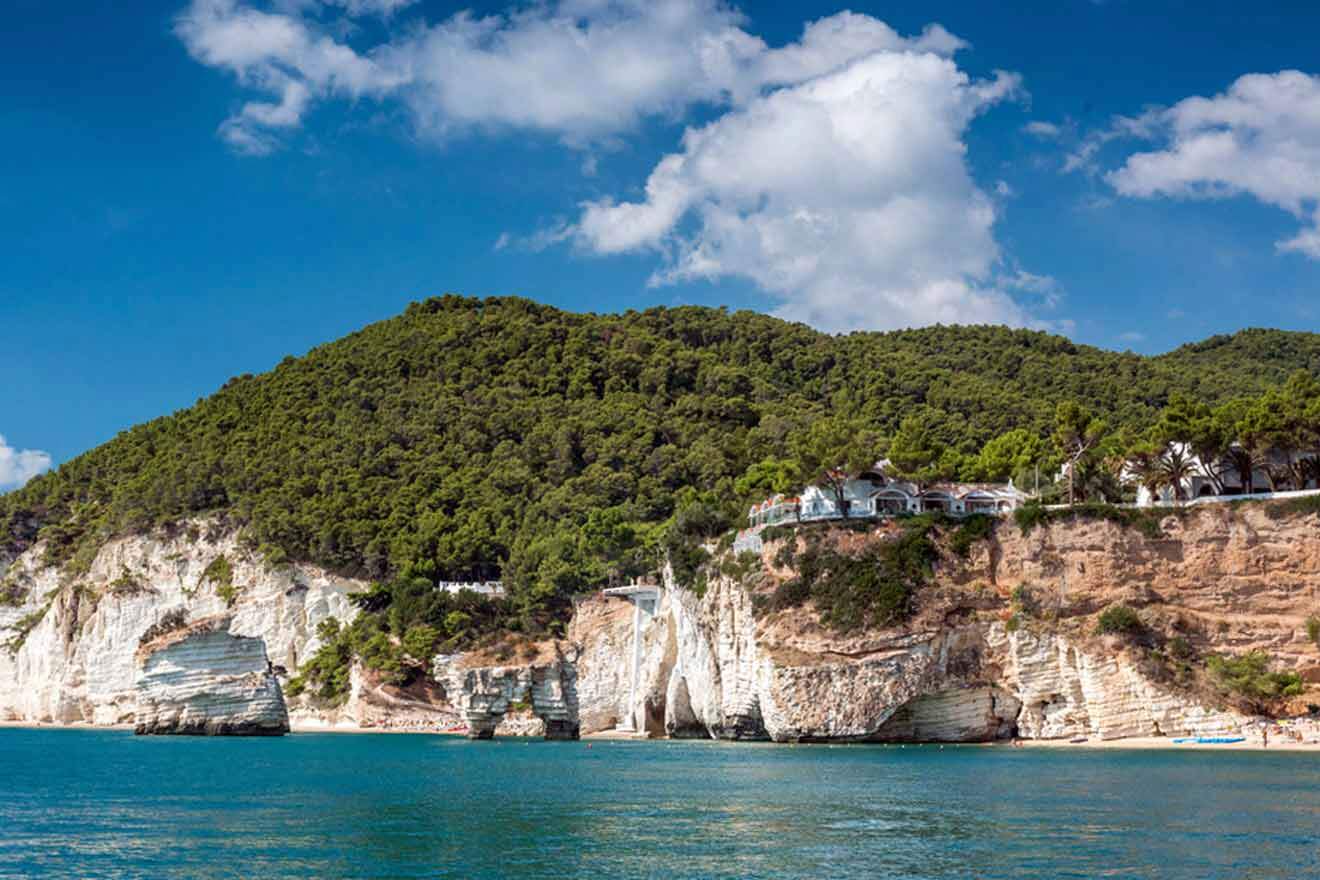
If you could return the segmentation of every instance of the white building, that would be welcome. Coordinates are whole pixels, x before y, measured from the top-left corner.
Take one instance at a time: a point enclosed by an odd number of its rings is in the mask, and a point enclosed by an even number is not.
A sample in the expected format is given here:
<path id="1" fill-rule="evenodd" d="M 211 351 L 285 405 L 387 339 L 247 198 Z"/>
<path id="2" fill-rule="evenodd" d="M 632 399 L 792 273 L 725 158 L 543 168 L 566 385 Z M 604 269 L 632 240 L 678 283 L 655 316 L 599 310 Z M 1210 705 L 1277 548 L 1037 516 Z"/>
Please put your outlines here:
<path id="1" fill-rule="evenodd" d="M 921 488 L 910 482 L 889 479 L 884 474 L 886 462 L 880 462 L 872 469 L 846 481 L 843 493 L 849 519 L 875 519 L 898 515 L 940 512 L 957 517 L 979 514 L 997 515 L 1015 510 L 1027 501 L 1028 497 L 1010 482 L 1005 484 L 941 483 Z M 769 526 L 845 518 L 833 488 L 811 484 L 798 496 L 777 495 L 751 507 L 748 514 L 749 528 L 739 533 L 735 542 L 735 549 L 756 549 L 760 539 L 753 540 L 760 530 Z"/>
<path id="2" fill-rule="evenodd" d="M 445 581 L 438 584 L 437 589 L 443 592 L 454 594 L 464 591 L 470 591 L 489 598 L 502 598 L 505 594 L 503 583 L 498 581 L 470 582 L 455 582 Z"/>
<path id="3" fill-rule="evenodd" d="M 1272 484 L 1269 471 L 1281 472 L 1287 470 L 1290 454 L 1282 450 L 1272 452 L 1264 462 L 1257 462 L 1249 487 L 1243 482 L 1240 473 L 1229 455 L 1211 466 L 1192 453 L 1186 443 L 1172 443 L 1168 452 L 1188 459 L 1188 475 L 1180 481 L 1182 501 L 1191 501 L 1201 498 L 1272 493 Z M 1154 492 L 1141 482 L 1135 469 L 1130 465 L 1125 465 L 1120 480 L 1137 488 L 1136 502 L 1139 507 L 1174 505 L 1177 496 L 1172 485 L 1164 485 Z M 1315 479 L 1309 478 L 1302 485 L 1292 487 L 1298 490 L 1316 489 Z M 1212 475 L 1218 475 L 1218 484 Z"/>

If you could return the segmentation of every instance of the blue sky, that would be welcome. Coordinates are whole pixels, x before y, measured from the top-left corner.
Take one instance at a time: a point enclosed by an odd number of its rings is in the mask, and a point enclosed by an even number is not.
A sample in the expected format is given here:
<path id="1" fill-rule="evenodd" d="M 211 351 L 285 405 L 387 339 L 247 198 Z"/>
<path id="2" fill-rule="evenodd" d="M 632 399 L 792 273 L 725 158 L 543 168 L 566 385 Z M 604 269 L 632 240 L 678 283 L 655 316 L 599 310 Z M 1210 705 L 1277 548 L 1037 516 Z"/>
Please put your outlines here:
<path id="1" fill-rule="evenodd" d="M 1317 330 L 1320 83 L 1312 76 L 1320 13 L 1313 5 L 1045 0 L 1015 3 L 739 3 L 736 13 L 713 0 L 563 0 L 533 7 L 378 0 L 203 0 L 90 5 L 76 13 L 36 0 L 11 0 L 0 44 L 0 219 L 5 270 L 0 279 L 0 491 L 145 419 L 187 406 L 238 373 L 259 371 L 435 293 L 518 294 L 574 310 L 609 311 L 683 302 L 763 309 L 835 330 L 983 320 L 1047 327 L 1093 345 L 1152 353 L 1245 325 Z"/>

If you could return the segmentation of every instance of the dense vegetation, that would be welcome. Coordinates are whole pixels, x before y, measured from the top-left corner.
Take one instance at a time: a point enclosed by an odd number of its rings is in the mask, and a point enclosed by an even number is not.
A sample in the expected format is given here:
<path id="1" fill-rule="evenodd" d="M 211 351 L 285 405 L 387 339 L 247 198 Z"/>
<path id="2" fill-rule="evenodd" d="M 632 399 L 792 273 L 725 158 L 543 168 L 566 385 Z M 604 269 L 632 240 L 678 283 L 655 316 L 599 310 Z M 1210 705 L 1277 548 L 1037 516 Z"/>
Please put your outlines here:
<path id="1" fill-rule="evenodd" d="M 1110 605 L 1098 617 L 1096 630 L 1099 635 L 1130 635 L 1139 633 L 1145 628 L 1142 619 L 1134 609 L 1123 605 Z"/>
<path id="2" fill-rule="evenodd" d="M 1279 388 L 1296 369 L 1320 370 L 1320 336 L 1249 330 L 1153 358 L 1102 351 L 1042 333 L 994 327 L 945 327 L 833 337 L 758 314 L 688 307 L 602 316 L 567 313 L 522 299 L 475 300 L 449 296 L 414 304 L 403 314 L 292 359 L 263 375 L 238 377 L 193 407 L 132 429 L 0 500 L 0 550 L 16 550 L 45 537 L 50 559 L 78 568 L 111 535 L 140 531 L 194 514 L 224 512 L 271 561 L 304 560 L 391 583 L 503 576 L 510 589 L 509 613 L 539 626 L 555 618 L 573 593 L 650 569 L 667 549 L 673 557 L 735 523 L 747 500 L 797 484 L 837 465 L 848 437 L 867 455 L 886 453 L 919 476 L 1020 477 L 1039 463 L 1047 473 L 1079 443 L 1083 465 L 1098 455 L 1096 423 L 1136 436 L 1155 427 L 1178 392 L 1206 407 Z M 432 626 L 437 644 L 454 637 L 433 608 L 390 636 L 397 644 L 413 626 Z M 1080 399 L 1089 409 L 1071 415 L 1071 437 L 1058 405 Z M 375 632 L 352 636 L 364 648 Z"/>
<path id="3" fill-rule="evenodd" d="M 355 657 L 389 684 L 403 687 L 427 676 L 431 662 L 438 652 L 452 652 L 506 626 L 510 619 L 504 600 L 487 598 L 466 590 L 453 594 L 434 589 L 431 577 L 411 567 L 389 582 L 375 584 L 369 591 L 349 597 L 361 612 L 346 626 L 333 617 L 323 621 L 317 629 L 322 646 L 289 683 L 288 691 L 293 697 L 312 687 L 318 699 L 337 704 L 347 698 L 350 688 L 350 661 Z"/>
<path id="4" fill-rule="evenodd" d="M 1263 710 L 1272 700 L 1296 696 L 1303 694 L 1304 687 L 1299 674 L 1293 671 L 1275 671 L 1271 669 L 1271 657 L 1263 651 L 1253 651 L 1237 657 L 1214 655 L 1207 659 L 1207 668 L 1214 683 L 1227 695 L 1239 698 L 1254 710 Z"/>
<path id="5" fill-rule="evenodd" d="M 939 527 L 950 525 L 938 516 L 924 515 L 902 519 L 897 523 L 898 535 L 873 543 L 858 554 L 840 553 L 818 531 L 805 535 L 805 545 L 799 552 L 796 540 L 786 541 L 776 562 L 796 568 L 797 576 L 781 584 L 772 595 L 761 600 L 765 608 L 774 611 L 795 607 L 811 599 L 824 625 L 842 631 L 888 626 L 902 621 L 911 613 L 916 593 L 930 578 L 938 550 L 931 536 Z"/>

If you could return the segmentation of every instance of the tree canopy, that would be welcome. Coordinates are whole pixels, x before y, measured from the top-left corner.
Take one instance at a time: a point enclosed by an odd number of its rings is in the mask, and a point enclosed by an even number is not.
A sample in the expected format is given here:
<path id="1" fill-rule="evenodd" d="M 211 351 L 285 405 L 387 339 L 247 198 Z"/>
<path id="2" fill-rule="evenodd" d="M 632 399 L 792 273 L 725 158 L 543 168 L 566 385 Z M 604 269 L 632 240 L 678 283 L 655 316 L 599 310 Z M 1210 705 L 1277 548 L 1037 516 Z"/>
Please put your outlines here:
<path id="1" fill-rule="evenodd" d="M 564 602 L 571 593 L 648 570 L 675 529 L 696 537 L 733 522 L 750 500 L 817 477 L 801 464 L 822 468 L 837 430 L 807 456 L 800 437 L 823 437 L 821 423 L 886 439 L 923 468 L 1001 478 L 1027 469 L 1055 428 L 1060 402 L 1083 401 L 1096 420 L 1148 431 L 1177 393 L 1210 407 L 1282 387 L 1293 371 L 1320 369 L 1320 336 L 1250 330 L 1152 358 L 1091 348 L 1040 332 L 994 327 L 951 327 L 831 336 L 760 314 L 688 307 L 604 315 L 569 313 L 519 298 L 475 299 L 447 296 L 413 304 L 403 314 L 282 362 L 267 374 L 239 376 L 195 406 L 135 427 L 0 499 L 0 551 L 14 552 L 44 537 L 52 560 L 79 565 L 106 539 L 206 513 L 224 514 L 271 557 L 309 561 L 369 578 L 504 578 L 514 606 L 527 610 Z M 1296 429 L 1251 405 L 1253 436 L 1263 446 Z M 850 460 L 856 451 L 845 440 L 836 452 Z M 433 632 L 419 629 L 412 641 L 425 642 Z M 438 610 L 424 624 L 437 630 Z"/>

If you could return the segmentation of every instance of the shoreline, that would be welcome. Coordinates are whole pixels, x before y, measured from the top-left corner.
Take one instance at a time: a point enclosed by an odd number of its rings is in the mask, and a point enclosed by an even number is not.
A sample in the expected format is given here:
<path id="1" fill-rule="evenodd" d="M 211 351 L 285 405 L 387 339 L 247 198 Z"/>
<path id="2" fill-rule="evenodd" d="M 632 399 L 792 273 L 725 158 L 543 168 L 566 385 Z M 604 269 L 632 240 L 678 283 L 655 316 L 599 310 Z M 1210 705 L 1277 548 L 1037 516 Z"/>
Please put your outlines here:
<path id="1" fill-rule="evenodd" d="M 1282 738 L 1272 739 L 1268 747 L 1263 746 L 1257 735 L 1235 743 L 1220 743 L 1174 742 L 1175 737 L 1149 736 L 1105 740 L 1037 739 L 1002 740 L 982 743 L 898 742 L 878 743 L 778 743 L 784 745 L 919 747 L 972 746 L 1005 749 L 1023 748 L 1058 749 L 1225 751 L 1320 753 L 1320 741 L 1301 742 Z M 290 735 L 322 733 L 356 735 L 369 734 L 418 735 L 466 738 L 466 733 L 459 731 L 378 727 L 344 724 L 327 725 L 300 724 L 291 726 Z M 38 721 L 0 720 L 0 729 L 85 730 L 133 731 L 133 725 L 128 723 L 100 725 L 84 722 L 59 723 Z M 645 737 L 626 735 L 611 730 L 585 734 L 579 739 L 584 742 L 609 741 L 650 741 Z M 536 740 L 540 737 L 502 736 L 502 740 Z M 654 741 L 667 741 L 666 737 Z"/>
<path id="2" fill-rule="evenodd" d="M 1011 740 L 994 743 L 995 746 L 1013 748 L 1016 742 L 1027 748 L 1056 748 L 1152 750 L 1243 751 L 1260 752 L 1266 753 L 1279 751 L 1320 753 L 1320 742 L 1301 742 L 1272 737 L 1268 747 L 1263 746 L 1260 737 L 1249 737 L 1242 742 L 1230 743 L 1198 743 L 1194 742 L 1178 743 L 1171 737 L 1152 737 L 1131 737 L 1109 740 L 1096 739 L 1077 742 L 1066 740 Z"/>

